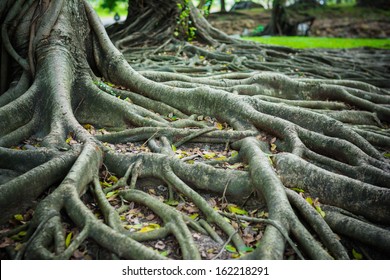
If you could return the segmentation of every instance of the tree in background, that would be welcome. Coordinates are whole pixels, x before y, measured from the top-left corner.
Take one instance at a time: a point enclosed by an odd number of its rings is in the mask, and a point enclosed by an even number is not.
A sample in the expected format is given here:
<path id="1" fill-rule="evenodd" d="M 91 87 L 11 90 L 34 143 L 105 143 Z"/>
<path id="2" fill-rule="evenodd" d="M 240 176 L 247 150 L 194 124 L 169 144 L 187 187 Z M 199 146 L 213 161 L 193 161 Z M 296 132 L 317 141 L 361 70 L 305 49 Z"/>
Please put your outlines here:
<path id="1" fill-rule="evenodd" d="M 314 17 L 304 13 L 304 10 L 310 7 L 316 7 L 320 4 L 315 0 L 304 0 L 296 1 L 288 7 L 286 7 L 287 0 L 274 0 L 272 7 L 272 14 L 270 22 L 261 33 L 261 35 L 281 35 L 294 36 L 298 34 L 298 25 L 303 23 L 307 24 L 309 28 L 313 23 L 315 19 Z"/>
<path id="2" fill-rule="evenodd" d="M 219 40 L 230 40 L 225 34 L 214 28 L 208 23 L 196 7 L 189 0 L 169 1 L 156 0 L 152 1 L 133 0 L 129 2 L 128 14 L 126 19 L 123 23 L 111 26 L 106 29 L 109 34 L 116 47 L 122 50 L 132 46 L 149 44 L 147 45 L 152 45 L 163 44 L 169 41 L 178 39 L 179 40 L 190 41 L 196 38 L 197 40 L 210 45 L 217 45 Z"/>
<path id="3" fill-rule="evenodd" d="M 356 0 L 356 5 L 362 7 L 371 7 L 385 9 L 389 9 L 390 7 L 390 1 L 384 0 Z"/>
<path id="4" fill-rule="evenodd" d="M 389 52 L 376 50 L 328 51 L 302 51 L 235 40 L 210 27 L 191 4 L 185 1 L 131 1 L 126 24 L 133 33 L 123 28 L 123 54 L 113 45 L 98 17 L 87 1 L 72 0 L 42 1 L 5 0 L 0 2 L 1 47 L 0 68 L 0 207 L 1 239 L 18 234 L 21 243 L 4 242 L 11 257 L 37 259 L 83 258 L 85 254 L 116 259 L 164 259 L 168 257 L 190 259 L 210 258 L 200 241 L 207 240 L 217 258 L 227 242 L 243 259 L 282 259 L 292 248 L 296 257 L 316 259 L 348 259 L 358 247 L 368 257 L 378 258 L 390 253 L 390 204 L 388 151 L 390 147 L 389 120 Z M 180 20 L 192 20 L 198 30 L 195 39 L 204 39 L 191 44 Z M 173 240 L 176 247 L 170 252 L 157 252 L 158 241 Z M 159 225 L 138 231 L 129 231 L 157 216 Z M 155 214 L 134 217 L 134 211 L 141 208 Z M 181 200 L 176 209 L 161 201 Z M 186 214 L 198 211 L 198 218 Z M 237 205 L 250 208 L 249 213 Z M 20 227 L 8 229 L 19 222 Z M 99 253 L 91 254 L 96 247 Z"/>
<path id="5" fill-rule="evenodd" d="M 209 14 L 210 13 L 210 9 L 214 2 L 213 0 L 200 0 L 198 6 L 196 7 L 200 10 L 205 10 L 208 12 L 205 14 Z M 220 12 L 222 13 L 226 13 L 226 9 L 225 0 L 220 0 Z"/>

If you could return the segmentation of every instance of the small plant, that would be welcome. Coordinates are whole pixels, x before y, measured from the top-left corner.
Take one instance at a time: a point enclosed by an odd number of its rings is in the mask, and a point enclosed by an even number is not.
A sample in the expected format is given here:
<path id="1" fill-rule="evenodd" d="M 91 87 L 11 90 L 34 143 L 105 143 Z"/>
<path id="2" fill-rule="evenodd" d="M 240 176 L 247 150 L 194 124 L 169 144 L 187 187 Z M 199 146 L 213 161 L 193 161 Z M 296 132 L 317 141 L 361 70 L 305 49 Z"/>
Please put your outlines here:
<path id="1" fill-rule="evenodd" d="M 191 41 L 195 39 L 196 35 L 196 27 L 192 26 L 192 22 L 190 19 L 190 13 L 189 0 L 183 0 L 182 3 L 177 3 L 177 6 L 179 11 L 179 15 L 177 21 L 177 25 L 176 29 L 174 33 L 175 36 L 179 38 L 180 34 L 185 34 L 186 39 L 187 41 Z"/>

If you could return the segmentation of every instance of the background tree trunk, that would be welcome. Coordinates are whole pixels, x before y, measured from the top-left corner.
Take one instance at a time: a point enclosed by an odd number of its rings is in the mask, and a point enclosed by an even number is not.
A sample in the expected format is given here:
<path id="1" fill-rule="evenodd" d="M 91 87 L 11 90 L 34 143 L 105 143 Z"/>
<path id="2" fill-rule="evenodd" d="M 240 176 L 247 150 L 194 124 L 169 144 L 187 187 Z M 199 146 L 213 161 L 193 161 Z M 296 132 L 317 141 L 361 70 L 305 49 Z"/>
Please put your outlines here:
<path id="1" fill-rule="evenodd" d="M 390 7 L 390 2 L 386 0 L 371 0 L 373 1 L 367 0 L 357 0 L 356 3 L 357 6 L 364 7 L 371 7 L 383 9 L 389 9 Z"/>
<path id="2" fill-rule="evenodd" d="M 225 1 L 226 0 L 220 0 L 220 4 L 221 8 L 220 7 L 220 12 L 225 13 L 226 12 Z"/>

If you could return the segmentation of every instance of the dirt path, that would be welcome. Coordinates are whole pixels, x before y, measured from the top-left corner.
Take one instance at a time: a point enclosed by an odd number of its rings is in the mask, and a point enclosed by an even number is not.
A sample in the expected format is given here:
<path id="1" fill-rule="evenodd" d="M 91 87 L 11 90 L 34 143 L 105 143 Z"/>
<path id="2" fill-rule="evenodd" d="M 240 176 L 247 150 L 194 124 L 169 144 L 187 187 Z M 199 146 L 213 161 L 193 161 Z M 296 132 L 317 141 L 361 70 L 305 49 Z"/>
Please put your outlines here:
<path id="1" fill-rule="evenodd" d="M 388 11 L 374 10 L 346 9 L 347 10 L 335 9 L 327 9 L 327 11 L 309 11 L 310 14 L 314 14 L 316 18 L 310 32 L 310 36 L 327 37 L 341 37 L 364 38 L 390 38 L 390 19 Z M 241 35 L 254 30 L 260 25 L 266 26 L 269 21 L 271 16 L 269 11 L 246 10 L 239 13 L 225 14 L 211 14 L 209 20 L 214 26 L 224 31 L 230 35 L 237 34 Z"/>

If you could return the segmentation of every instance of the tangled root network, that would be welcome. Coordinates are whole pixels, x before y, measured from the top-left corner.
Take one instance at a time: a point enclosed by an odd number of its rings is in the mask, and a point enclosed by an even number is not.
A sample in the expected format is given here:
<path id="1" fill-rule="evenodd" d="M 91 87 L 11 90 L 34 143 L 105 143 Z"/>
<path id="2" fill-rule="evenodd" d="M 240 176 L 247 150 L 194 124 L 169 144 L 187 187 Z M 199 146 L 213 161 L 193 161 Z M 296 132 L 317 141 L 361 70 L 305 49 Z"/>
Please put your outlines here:
<path id="1" fill-rule="evenodd" d="M 310 259 L 387 258 L 390 254 L 390 136 L 389 51 L 372 49 L 338 50 L 302 50 L 262 45 L 230 38 L 212 27 L 201 17 L 192 14 L 202 43 L 183 41 L 161 29 L 136 33 L 112 27 L 111 39 L 87 1 L 5 1 L 0 4 L 1 41 L 0 112 L 0 190 L 1 254 L 13 258 L 40 259 L 84 259 L 88 258 L 133 259 L 226 259 L 231 258 L 262 259 L 306 258 Z M 153 17 L 139 15 L 137 24 L 147 19 L 152 22 L 144 28 L 154 27 Z"/>

